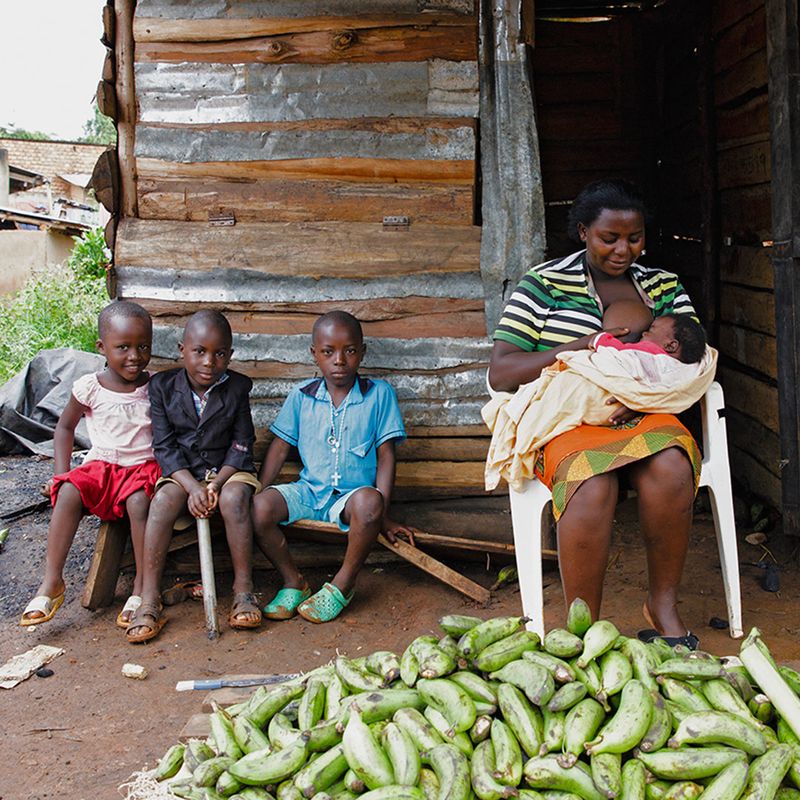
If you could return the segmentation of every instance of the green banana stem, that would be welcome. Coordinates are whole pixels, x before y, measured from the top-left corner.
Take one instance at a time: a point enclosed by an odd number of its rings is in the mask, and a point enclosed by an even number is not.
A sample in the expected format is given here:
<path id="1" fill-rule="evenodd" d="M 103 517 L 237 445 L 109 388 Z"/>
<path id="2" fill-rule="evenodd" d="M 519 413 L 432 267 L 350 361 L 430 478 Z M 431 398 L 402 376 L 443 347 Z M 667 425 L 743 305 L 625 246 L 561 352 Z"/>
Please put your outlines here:
<path id="1" fill-rule="evenodd" d="M 740 658 L 752 677 L 795 734 L 800 738 L 800 701 L 775 667 L 773 659 L 762 651 L 765 647 L 761 638 L 760 631 L 754 627 L 741 646 Z"/>

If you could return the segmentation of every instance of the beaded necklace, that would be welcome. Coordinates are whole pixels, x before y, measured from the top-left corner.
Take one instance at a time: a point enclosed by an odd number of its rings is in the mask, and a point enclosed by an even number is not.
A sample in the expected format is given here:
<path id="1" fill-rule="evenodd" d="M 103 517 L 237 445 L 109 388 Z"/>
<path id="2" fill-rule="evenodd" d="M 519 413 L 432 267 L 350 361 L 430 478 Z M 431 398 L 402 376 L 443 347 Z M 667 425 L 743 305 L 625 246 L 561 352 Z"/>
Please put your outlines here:
<path id="1" fill-rule="evenodd" d="M 349 402 L 349 394 L 341 409 L 334 409 L 333 400 L 329 396 L 330 432 L 327 438 L 327 442 L 331 448 L 331 452 L 334 456 L 334 470 L 331 476 L 331 481 L 334 488 L 338 487 L 339 481 L 342 477 L 339 473 L 339 455 L 344 427 L 344 423 Z M 336 428 L 336 418 L 339 418 L 339 423 L 338 434 Z"/>

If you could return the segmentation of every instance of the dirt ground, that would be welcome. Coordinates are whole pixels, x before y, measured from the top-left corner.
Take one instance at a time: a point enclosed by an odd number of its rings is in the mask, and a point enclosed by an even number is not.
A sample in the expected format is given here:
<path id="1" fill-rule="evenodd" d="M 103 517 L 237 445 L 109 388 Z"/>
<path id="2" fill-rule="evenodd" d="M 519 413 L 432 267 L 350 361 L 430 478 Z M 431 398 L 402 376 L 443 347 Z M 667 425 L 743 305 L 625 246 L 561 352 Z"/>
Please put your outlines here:
<path id="1" fill-rule="evenodd" d="M 514 585 L 501 588 L 489 608 L 482 608 L 410 566 L 393 563 L 367 567 L 350 610 L 334 623 L 318 627 L 300 620 L 266 624 L 257 633 L 226 630 L 216 642 L 205 637 L 202 604 L 189 602 L 167 609 L 169 622 L 158 639 L 146 645 L 130 646 L 113 622 L 130 586 L 121 578 L 115 606 L 92 613 L 81 607 L 79 599 L 91 557 L 97 522 L 84 520 L 67 563 L 67 600 L 51 623 L 25 630 L 17 625 L 19 614 L 39 583 L 49 513 L 42 511 L 7 524 L 11 533 L 0 558 L 0 663 L 40 643 L 62 647 L 66 652 L 49 664 L 55 673 L 46 679 L 34 676 L 10 690 L 0 690 L 0 800 L 103 800 L 120 796 L 116 788 L 135 770 L 152 766 L 202 704 L 204 692 L 175 693 L 177 680 L 247 673 L 279 673 L 306 670 L 329 660 L 338 652 L 354 656 L 384 648 L 400 652 L 415 635 L 436 629 L 437 619 L 445 613 L 458 612 L 488 616 L 520 612 L 519 594 Z M 759 586 L 764 571 L 744 564 L 769 556 L 763 548 L 746 545 L 739 535 L 745 629 L 758 625 L 779 661 L 800 659 L 800 573 L 790 547 L 767 543 L 782 568 L 780 593 L 768 593 Z M 708 624 L 711 617 L 727 617 L 713 526 L 707 514 L 697 515 L 682 596 L 682 614 L 707 650 L 721 655 L 738 652 L 738 644 Z M 646 585 L 644 554 L 638 538 L 634 501 L 620 504 L 605 597 L 604 616 L 613 619 L 623 633 L 632 634 L 644 626 L 640 611 Z M 38 487 L 50 475 L 51 465 L 23 457 L 0 460 L 0 516 L 37 500 Z M 546 627 L 562 624 L 564 611 L 557 571 L 546 574 Z M 494 581 L 498 563 L 451 563 L 487 587 Z M 126 661 L 143 665 L 150 673 L 143 682 L 124 678 L 120 670 Z M 270 596 L 276 588 L 273 572 L 256 573 L 257 589 Z M 223 611 L 230 601 L 229 576 L 219 575 L 217 586 Z M 327 579 L 331 571 L 306 572 L 313 586 Z"/>

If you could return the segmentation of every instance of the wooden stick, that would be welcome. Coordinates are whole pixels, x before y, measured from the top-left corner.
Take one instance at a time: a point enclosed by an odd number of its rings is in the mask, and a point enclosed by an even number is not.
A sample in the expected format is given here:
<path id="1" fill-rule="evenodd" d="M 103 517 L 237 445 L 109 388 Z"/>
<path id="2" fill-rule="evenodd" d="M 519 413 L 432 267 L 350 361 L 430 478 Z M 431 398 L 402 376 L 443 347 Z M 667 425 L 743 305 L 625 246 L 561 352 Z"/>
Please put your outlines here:
<path id="1" fill-rule="evenodd" d="M 209 639 L 216 639 L 219 635 L 219 627 L 217 617 L 217 604 L 214 569 L 211 542 L 210 524 L 208 519 L 197 518 L 197 536 L 200 556 L 201 578 L 203 589 L 203 597 L 206 620 L 207 634 Z"/>
<path id="2" fill-rule="evenodd" d="M 396 553 L 411 563 L 454 588 L 472 599 L 487 605 L 491 598 L 491 594 L 488 590 L 408 543 L 398 539 L 394 545 L 384 536 L 380 534 L 377 540 L 392 552 Z M 332 523 L 310 520 L 299 520 L 291 524 L 296 527 L 343 535 L 347 535 Z"/>
<path id="3" fill-rule="evenodd" d="M 424 571 L 449 585 L 472 599 L 485 605 L 491 601 L 491 592 L 488 590 L 408 543 L 399 539 L 393 544 L 380 533 L 377 540 L 384 546 L 393 552 L 397 552 L 408 561 Z"/>

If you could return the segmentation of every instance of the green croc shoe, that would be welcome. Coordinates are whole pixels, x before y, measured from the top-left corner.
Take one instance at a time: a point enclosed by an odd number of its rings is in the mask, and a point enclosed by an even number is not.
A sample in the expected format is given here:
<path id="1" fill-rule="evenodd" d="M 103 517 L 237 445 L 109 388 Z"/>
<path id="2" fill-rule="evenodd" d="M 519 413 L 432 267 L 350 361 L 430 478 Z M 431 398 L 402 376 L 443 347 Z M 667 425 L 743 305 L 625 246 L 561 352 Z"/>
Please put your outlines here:
<path id="1" fill-rule="evenodd" d="M 332 621 L 340 614 L 353 598 L 353 591 L 346 598 L 337 587 L 327 581 L 318 592 L 298 606 L 297 611 L 304 619 L 314 623 L 322 623 Z"/>
<path id="2" fill-rule="evenodd" d="M 288 588 L 281 588 L 269 604 L 264 607 L 263 612 L 264 617 L 273 620 L 286 620 L 291 618 L 297 614 L 297 609 L 300 604 L 311 596 L 311 592 L 310 587 L 306 584 L 302 589 Z"/>

